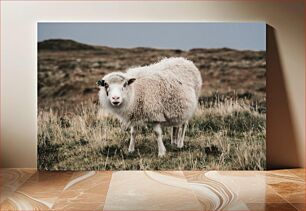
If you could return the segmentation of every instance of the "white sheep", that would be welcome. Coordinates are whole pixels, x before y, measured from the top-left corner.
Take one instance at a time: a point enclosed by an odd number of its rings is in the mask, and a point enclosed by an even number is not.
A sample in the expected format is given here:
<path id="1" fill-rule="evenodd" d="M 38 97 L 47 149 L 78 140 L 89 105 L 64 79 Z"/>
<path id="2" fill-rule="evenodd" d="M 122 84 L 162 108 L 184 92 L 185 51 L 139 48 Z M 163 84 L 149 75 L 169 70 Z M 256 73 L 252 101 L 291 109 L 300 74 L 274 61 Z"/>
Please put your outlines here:
<path id="1" fill-rule="evenodd" d="M 162 139 L 162 131 L 161 126 L 172 126 L 173 130 L 171 136 L 171 142 L 177 144 L 178 147 L 182 147 L 185 133 L 188 121 L 193 115 L 197 107 L 199 96 L 202 84 L 202 79 L 200 73 L 192 61 L 182 58 L 168 58 L 162 60 L 158 63 L 146 66 L 128 69 L 126 73 L 120 72 L 113 72 L 104 76 L 103 79 L 97 82 L 100 88 L 99 95 L 100 103 L 103 109 L 115 115 L 126 127 L 130 127 L 131 136 L 129 148 L 129 152 L 133 152 L 135 145 L 135 126 L 142 125 L 152 124 L 154 132 L 157 136 L 158 150 L 158 156 L 164 156 L 166 151 Z"/>

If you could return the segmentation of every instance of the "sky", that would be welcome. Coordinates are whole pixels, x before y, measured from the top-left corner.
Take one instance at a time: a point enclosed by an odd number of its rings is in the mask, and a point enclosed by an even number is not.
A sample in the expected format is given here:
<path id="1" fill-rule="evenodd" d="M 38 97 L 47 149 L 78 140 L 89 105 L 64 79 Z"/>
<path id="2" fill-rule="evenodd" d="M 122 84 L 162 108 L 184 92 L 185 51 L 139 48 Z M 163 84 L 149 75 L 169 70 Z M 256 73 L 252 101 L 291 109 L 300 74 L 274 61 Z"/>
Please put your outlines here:
<path id="1" fill-rule="evenodd" d="M 38 23 L 38 41 L 50 39 L 70 39 L 87 44 L 99 45 L 113 47 L 129 48 L 136 47 L 149 47 L 167 49 L 177 49 L 188 50 L 194 48 L 222 48 L 224 47 L 242 50 L 266 50 L 266 24 L 262 22 L 246 23 L 205 22 L 197 23 L 192 23 L 188 22 L 184 23 L 117 23 L 82 22 L 80 23 L 74 22 L 49 22 L 47 23 Z"/>

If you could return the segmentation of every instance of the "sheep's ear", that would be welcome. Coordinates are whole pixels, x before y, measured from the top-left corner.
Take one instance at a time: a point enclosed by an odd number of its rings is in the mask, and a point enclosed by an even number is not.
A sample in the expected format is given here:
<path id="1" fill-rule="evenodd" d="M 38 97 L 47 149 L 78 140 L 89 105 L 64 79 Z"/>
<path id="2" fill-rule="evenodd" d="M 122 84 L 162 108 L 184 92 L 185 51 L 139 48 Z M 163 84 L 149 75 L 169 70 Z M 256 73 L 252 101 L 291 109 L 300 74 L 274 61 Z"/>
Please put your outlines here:
<path id="1" fill-rule="evenodd" d="M 99 80 L 95 83 L 99 86 L 105 86 L 105 81 L 103 80 Z"/>
<path id="2" fill-rule="evenodd" d="M 136 79 L 134 78 L 132 78 L 128 80 L 128 85 L 132 84 Z"/>

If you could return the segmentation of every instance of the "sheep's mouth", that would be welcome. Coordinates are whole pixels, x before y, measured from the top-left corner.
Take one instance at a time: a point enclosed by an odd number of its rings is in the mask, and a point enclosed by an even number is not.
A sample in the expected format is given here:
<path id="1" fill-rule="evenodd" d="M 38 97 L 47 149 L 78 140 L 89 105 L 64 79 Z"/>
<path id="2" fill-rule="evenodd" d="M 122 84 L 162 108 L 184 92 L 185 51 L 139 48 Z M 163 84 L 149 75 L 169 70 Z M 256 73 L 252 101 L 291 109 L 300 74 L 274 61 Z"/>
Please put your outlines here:
<path id="1" fill-rule="evenodd" d="M 117 107 L 118 106 L 122 103 L 120 102 L 118 102 L 114 101 L 116 102 L 111 102 L 112 105 Z"/>

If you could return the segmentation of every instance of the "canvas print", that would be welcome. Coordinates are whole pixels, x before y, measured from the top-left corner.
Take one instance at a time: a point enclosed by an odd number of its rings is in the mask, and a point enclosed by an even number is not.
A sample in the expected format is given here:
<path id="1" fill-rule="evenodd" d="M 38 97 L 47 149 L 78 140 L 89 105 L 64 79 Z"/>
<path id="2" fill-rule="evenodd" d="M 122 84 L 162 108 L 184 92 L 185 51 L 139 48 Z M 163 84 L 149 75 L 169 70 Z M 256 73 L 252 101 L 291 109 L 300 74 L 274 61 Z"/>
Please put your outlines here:
<path id="1" fill-rule="evenodd" d="M 37 73 L 38 103 L 38 169 L 43 170 L 262 170 L 266 167 L 266 23 L 135 23 L 40 22 L 38 26 L 38 69 Z"/>

